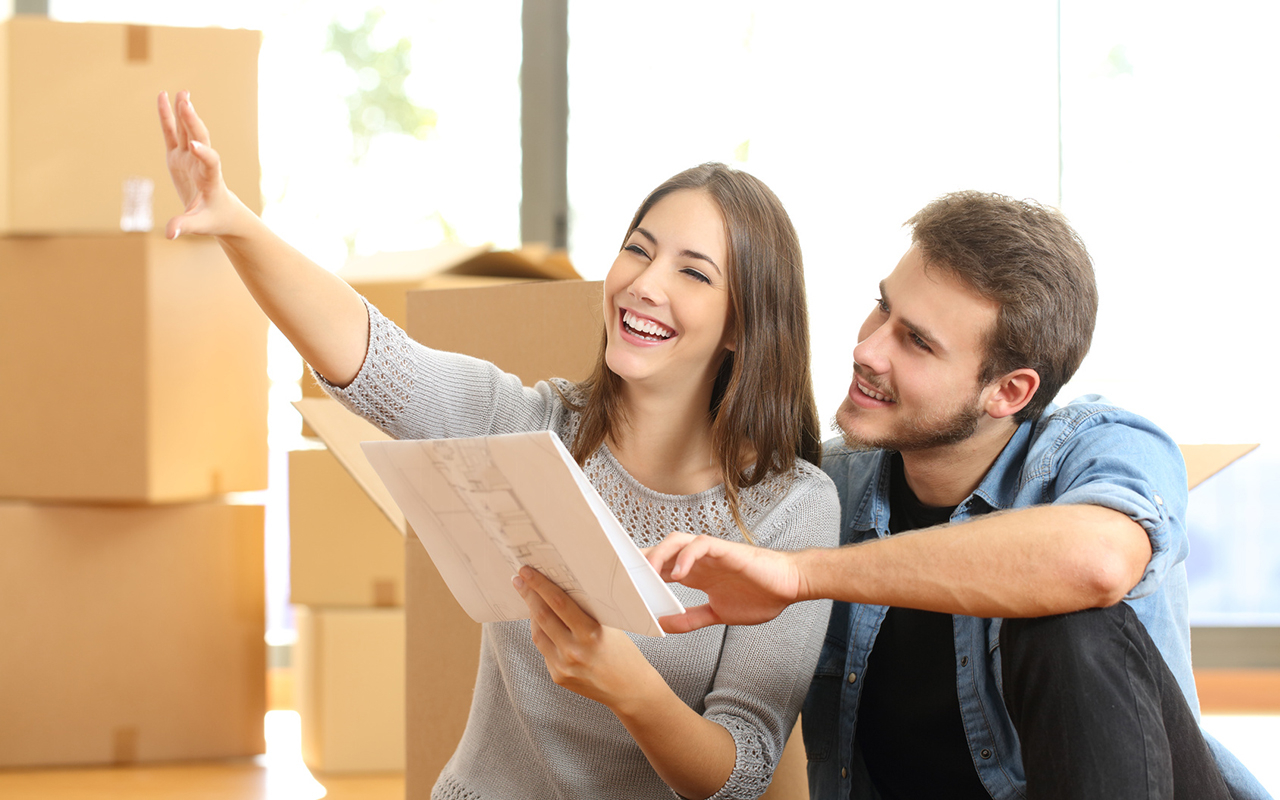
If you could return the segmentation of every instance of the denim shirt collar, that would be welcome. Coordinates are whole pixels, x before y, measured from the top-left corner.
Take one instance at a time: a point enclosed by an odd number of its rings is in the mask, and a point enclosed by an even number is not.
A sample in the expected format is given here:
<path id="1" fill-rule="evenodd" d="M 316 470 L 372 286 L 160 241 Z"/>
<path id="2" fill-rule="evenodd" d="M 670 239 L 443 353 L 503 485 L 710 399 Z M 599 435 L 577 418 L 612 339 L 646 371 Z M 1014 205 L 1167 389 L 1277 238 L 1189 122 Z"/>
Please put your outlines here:
<path id="1" fill-rule="evenodd" d="M 855 514 L 849 524 L 850 529 L 860 531 L 874 530 L 881 539 L 889 535 L 889 521 L 890 513 L 888 492 L 892 462 L 893 451 L 877 450 L 871 457 L 870 470 L 875 476 L 868 484 L 865 492 L 859 503 Z"/>
<path id="2" fill-rule="evenodd" d="M 1021 423 L 969 498 L 959 506 L 972 516 L 971 500 L 976 497 L 986 503 L 992 511 L 1005 510 L 1014 507 L 1023 482 L 1022 475 L 1026 461 L 1035 423 L 1029 420 Z"/>
<path id="3" fill-rule="evenodd" d="M 989 507 L 981 511 L 997 511 L 1014 507 L 1022 484 L 1022 474 L 1035 425 L 1034 421 L 1023 421 L 1018 427 L 974 491 L 957 508 L 953 519 L 959 520 L 974 515 L 973 502 L 976 497 Z M 889 483 L 894 451 L 878 450 L 871 458 L 870 468 L 875 476 L 869 483 L 850 524 L 852 529 L 862 531 L 874 530 L 881 539 L 889 534 Z"/>

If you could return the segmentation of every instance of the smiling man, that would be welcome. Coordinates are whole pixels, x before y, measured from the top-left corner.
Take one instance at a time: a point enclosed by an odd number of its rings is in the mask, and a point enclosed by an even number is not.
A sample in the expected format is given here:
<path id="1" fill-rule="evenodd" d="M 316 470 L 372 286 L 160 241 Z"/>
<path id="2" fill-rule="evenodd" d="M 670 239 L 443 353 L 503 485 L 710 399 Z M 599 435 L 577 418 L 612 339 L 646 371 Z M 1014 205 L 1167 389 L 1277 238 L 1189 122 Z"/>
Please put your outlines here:
<path id="1" fill-rule="evenodd" d="M 782 553 L 677 533 L 648 553 L 663 576 L 706 591 L 708 604 L 662 622 L 673 633 L 717 623 L 750 624 L 770 619 L 789 603 L 818 598 L 836 599 L 821 657 L 802 715 L 813 798 L 1254 798 L 1268 795 L 1230 753 L 1202 733 L 1191 667 L 1186 582 L 1186 472 L 1177 446 L 1155 425 L 1092 395 L 1056 408 L 1050 402 L 1078 367 L 1090 345 L 1098 300 L 1091 260 L 1064 217 L 1049 208 L 996 195 L 967 192 L 940 197 L 909 220 L 914 244 L 887 277 L 858 337 L 852 384 L 835 418 L 842 437 L 827 444 L 823 468 L 834 479 L 842 501 L 842 549 Z"/>

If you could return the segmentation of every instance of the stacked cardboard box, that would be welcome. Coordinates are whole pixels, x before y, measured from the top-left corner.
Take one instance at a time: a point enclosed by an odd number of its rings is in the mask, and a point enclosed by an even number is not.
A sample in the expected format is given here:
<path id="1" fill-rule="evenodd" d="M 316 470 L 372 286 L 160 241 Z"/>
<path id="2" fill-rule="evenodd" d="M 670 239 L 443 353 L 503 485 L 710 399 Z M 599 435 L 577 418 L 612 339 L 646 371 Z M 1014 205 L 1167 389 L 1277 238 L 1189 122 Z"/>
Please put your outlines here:
<path id="1" fill-rule="evenodd" d="M 226 504 L 224 493 L 266 488 L 266 322 L 213 241 L 167 242 L 149 227 L 182 210 L 168 177 L 154 108 L 159 90 L 192 89 L 218 135 L 230 183 L 252 205 L 257 205 L 257 32 L 70 23 L 21 16 L 0 22 L 0 371 L 8 386 L 0 410 L 0 642 L 0 766 L 108 763 L 253 755 L 262 752 L 265 691 L 263 510 Z"/>
<path id="2" fill-rule="evenodd" d="M 312 769 L 331 773 L 403 770 L 406 766 L 406 554 L 423 549 L 409 533 L 405 521 L 358 449 L 358 441 L 387 437 L 327 398 L 308 376 L 301 404 L 307 434 L 316 434 L 329 446 L 290 453 L 291 585 L 299 626 L 295 652 L 304 759 Z M 468 320 L 459 337 L 429 341 L 435 346 L 488 358 L 530 382 L 553 375 L 583 377 L 592 362 L 599 333 L 599 285 L 580 282 L 562 254 L 535 247 L 510 252 L 448 245 L 432 250 L 355 259 L 339 273 L 391 320 L 407 328 L 409 292 L 422 289 Z M 463 614 L 441 582 L 436 602 L 434 643 L 427 654 L 410 655 L 412 694 L 424 675 L 428 691 L 450 705 L 447 713 L 433 713 L 432 735 L 448 737 L 446 759 L 464 724 L 477 662 L 479 627 Z M 585 320 L 586 336 L 574 325 L 548 351 L 576 354 L 575 362 L 531 373 L 528 354 L 511 359 L 491 351 L 494 341 L 521 346 L 507 307 L 513 298 L 529 312 L 531 293 L 570 305 L 569 317 Z M 431 654 L 445 653 L 443 663 Z M 592 345 L 582 350 L 582 337 Z"/>

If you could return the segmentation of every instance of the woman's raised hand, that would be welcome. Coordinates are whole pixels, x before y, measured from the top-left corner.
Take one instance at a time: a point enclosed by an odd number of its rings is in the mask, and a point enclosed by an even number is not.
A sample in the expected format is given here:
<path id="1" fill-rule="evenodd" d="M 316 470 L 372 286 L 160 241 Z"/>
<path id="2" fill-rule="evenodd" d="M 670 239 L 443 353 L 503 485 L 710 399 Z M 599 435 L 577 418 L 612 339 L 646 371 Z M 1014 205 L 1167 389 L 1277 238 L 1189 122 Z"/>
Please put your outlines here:
<path id="1" fill-rule="evenodd" d="M 244 207 L 227 187 L 223 179 L 218 153 L 212 149 L 208 130 L 195 111 L 188 92 L 182 91 L 177 94 L 172 109 L 167 93 L 163 92 L 158 96 L 158 110 L 166 148 L 167 165 L 176 188 L 185 208 L 183 213 L 171 219 L 166 226 L 166 236 L 172 240 L 182 233 L 221 235 L 234 233 L 235 213 Z"/>

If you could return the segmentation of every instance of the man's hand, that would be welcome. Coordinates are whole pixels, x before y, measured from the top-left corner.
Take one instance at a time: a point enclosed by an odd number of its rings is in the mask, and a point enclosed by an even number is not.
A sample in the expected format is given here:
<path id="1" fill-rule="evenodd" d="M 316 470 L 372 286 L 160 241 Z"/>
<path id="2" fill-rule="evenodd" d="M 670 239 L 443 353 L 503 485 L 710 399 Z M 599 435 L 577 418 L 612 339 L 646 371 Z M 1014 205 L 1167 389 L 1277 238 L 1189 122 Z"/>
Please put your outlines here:
<path id="1" fill-rule="evenodd" d="M 773 619 L 789 605 L 804 599 L 804 581 L 795 559 L 796 554 L 729 542 L 710 536 L 695 536 L 674 531 L 660 544 L 646 551 L 646 557 L 664 580 L 677 581 L 708 594 L 708 604 L 688 609 L 684 614 L 663 617 L 658 621 L 668 633 L 681 633 L 716 624 L 759 624 Z"/>

